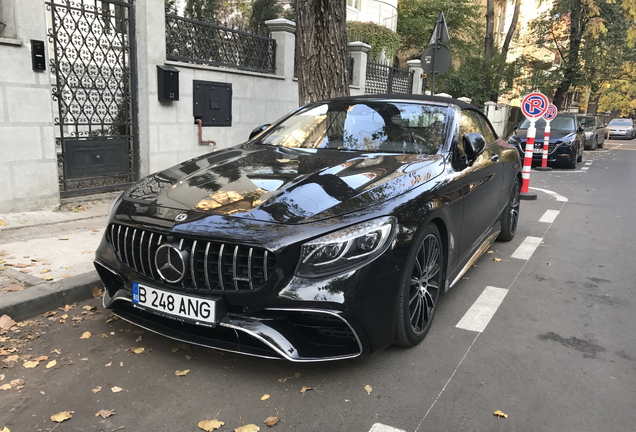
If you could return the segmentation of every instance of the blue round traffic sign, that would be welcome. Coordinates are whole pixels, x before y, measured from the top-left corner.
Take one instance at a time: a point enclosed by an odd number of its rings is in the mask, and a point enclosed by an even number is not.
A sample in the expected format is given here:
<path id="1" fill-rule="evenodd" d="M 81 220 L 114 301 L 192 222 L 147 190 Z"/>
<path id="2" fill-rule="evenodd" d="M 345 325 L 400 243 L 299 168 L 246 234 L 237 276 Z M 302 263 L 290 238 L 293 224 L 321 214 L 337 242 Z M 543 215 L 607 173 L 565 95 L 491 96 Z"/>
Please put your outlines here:
<path id="1" fill-rule="evenodd" d="M 529 94 L 524 97 L 521 104 L 521 108 L 523 113 L 526 117 L 541 117 L 545 113 L 548 108 L 550 104 L 546 96 L 539 92 L 534 92 Z"/>
<path id="2" fill-rule="evenodd" d="M 544 119 L 549 122 L 550 121 L 556 117 L 558 111 L 555 105 L 551 104 L 549 104 L 548 108 L 543 115 Z"/>

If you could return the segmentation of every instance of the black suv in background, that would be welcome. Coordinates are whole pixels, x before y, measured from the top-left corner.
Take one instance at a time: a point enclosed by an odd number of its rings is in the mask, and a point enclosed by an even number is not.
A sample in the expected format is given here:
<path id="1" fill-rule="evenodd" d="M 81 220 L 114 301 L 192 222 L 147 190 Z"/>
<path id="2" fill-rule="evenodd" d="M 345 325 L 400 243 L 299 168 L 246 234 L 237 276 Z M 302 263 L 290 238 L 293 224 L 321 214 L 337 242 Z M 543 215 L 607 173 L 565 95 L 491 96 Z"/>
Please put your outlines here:
<path id="1" fill-rule="evenodd" d="M 605 136 L 606 126 L 602 122 L 600 118 L 592 115 L 578 115 L 577 117 L 579 122 L 584 129 L 585 137 L 585 144 L 584 146 L 586 150 L 595 150 L 598 148 L 603 148 Z"/>
<path id="2" fill-rule="evenodd" d="M 550 134 L 548 156 L 548 166 L 564 166 L 568 168 L 576 168 L 576 163 L 582 161 L 585 139 L 584 128 L 580 125 L 576 114 L 562 113 L 556 116 L 551 122 L 550 127 Z M 524 157 L 527 132 L 530 122 L 526 118 L 508 139 L 509 144 L 514 145 L 520 153 L 522 158 Z M 539 119 L 535 124 L 536 132 L 533 156 L 533 165 L 540 165 L 542 156 L 544 137 L 545 120 Z"/>

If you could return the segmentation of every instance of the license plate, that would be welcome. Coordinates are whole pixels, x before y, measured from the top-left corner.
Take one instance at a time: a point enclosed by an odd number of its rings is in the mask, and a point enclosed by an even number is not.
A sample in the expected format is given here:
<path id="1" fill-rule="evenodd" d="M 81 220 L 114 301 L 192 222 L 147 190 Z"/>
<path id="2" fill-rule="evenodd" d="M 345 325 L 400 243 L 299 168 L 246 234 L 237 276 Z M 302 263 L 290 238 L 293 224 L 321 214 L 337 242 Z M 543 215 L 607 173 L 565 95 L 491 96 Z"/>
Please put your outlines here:
<path id="1" fill-rule="evenodd" d="M 541 154 L 543 153 L 543 149 L 541 148 L 537 149 L 536 147 L 535 149 L 533 149 L 534 154 Z"/>
<path id="2" fill-rule="evenodd" d="M 184 295 L 168 292 L 136 283 L 132 283 L 132 301 L 135 306 L 142 309 L 147 309 L 157 314 L 182 321 L 187 320 L 199 325 L 208 326 L 214 326 L 217 322 L 217 316 L 216 311 L 217 301 L 213 299 L 203 298 Z"/>

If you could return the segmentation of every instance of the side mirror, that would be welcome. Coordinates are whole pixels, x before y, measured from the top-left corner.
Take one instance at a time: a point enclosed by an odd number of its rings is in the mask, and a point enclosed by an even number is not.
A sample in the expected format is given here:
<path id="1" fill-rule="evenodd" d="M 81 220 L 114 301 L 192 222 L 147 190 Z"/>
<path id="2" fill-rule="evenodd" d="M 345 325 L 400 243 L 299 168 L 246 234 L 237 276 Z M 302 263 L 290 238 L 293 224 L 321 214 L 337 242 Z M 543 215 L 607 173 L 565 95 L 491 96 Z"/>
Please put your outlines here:
<path id="1" fill-rule="evenodd" d="M 472 132 L 474 133 L 467 133 L 462 137 L 465 151 L 467 155 L 469 160 L 469 164 L 475 161 L 478 156 L 483 152 L 486 146 L 485 140 L 481 134 Z"/>
<path id="2" fill-rule="evenodd" d="M 264 125 L 259 126 L 252 130 L 252 131 L 249 136 L 248 140 L 252 140 L 254 137 L 258 135 L 269 127 L 272 124 L 262 124 Z"/>

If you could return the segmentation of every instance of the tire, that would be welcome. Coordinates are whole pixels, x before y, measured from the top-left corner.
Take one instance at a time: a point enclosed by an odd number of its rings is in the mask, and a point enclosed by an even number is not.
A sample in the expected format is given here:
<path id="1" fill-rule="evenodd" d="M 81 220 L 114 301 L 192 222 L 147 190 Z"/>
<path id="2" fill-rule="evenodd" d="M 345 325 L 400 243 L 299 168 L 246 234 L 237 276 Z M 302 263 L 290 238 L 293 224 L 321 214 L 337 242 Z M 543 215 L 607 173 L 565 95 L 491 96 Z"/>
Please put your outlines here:
<path id="1" fill-rule="evenodd" d="M 594 137 L 593 144 L 590 150 L 593 151 L 594 151 L 598 148 L 599 148 L 598 140 L 598 136 L 595 135 Z"/>
<path id="2" fill-rule="evenodd" d="M 583 158 L 583 150 L 579 145 L 579 149 L 580 153 L 577 158 L 576 161 L 577 162 L 582 162 Z M 574 167 L 575 169 L 576 167 L 576 163 Z"/>
<path id="3" fill-rule="evenodd" d="M 517 176 L 513 185 L 509 200 L 504 210 L 504 213 L 501 219 L 501 231 L 497 239 L 499 241 L 507 242 L 512 240 L 515 235 L 520 213 L 520 183 Z"/>
<path id="4" fill-rule="evenodd" d="M 603 148 L 604 144 L 605 137 L 604 137 L 602 142 L 598 144 L 598 148 L 601 149 Z"/>
<path id="5" fill-rule="evenodd" d="M 577 160 L 577 156 L 575 155 L 573 155 L 571 160 L 567 162 L 566 167 L 572 169 L 576 169 Z"/>
<path id="6" fill-rule="evenodd" d="M 438 228 L 433 224 L 429 224 L 417 235 L 405 266 L 397 302 L 396 326 L 395 343 L 400 346 L 411 347 L 420 343 L 424 338 L 430 329 L 442 288 L 445 259 L 446 259 Z"/>

